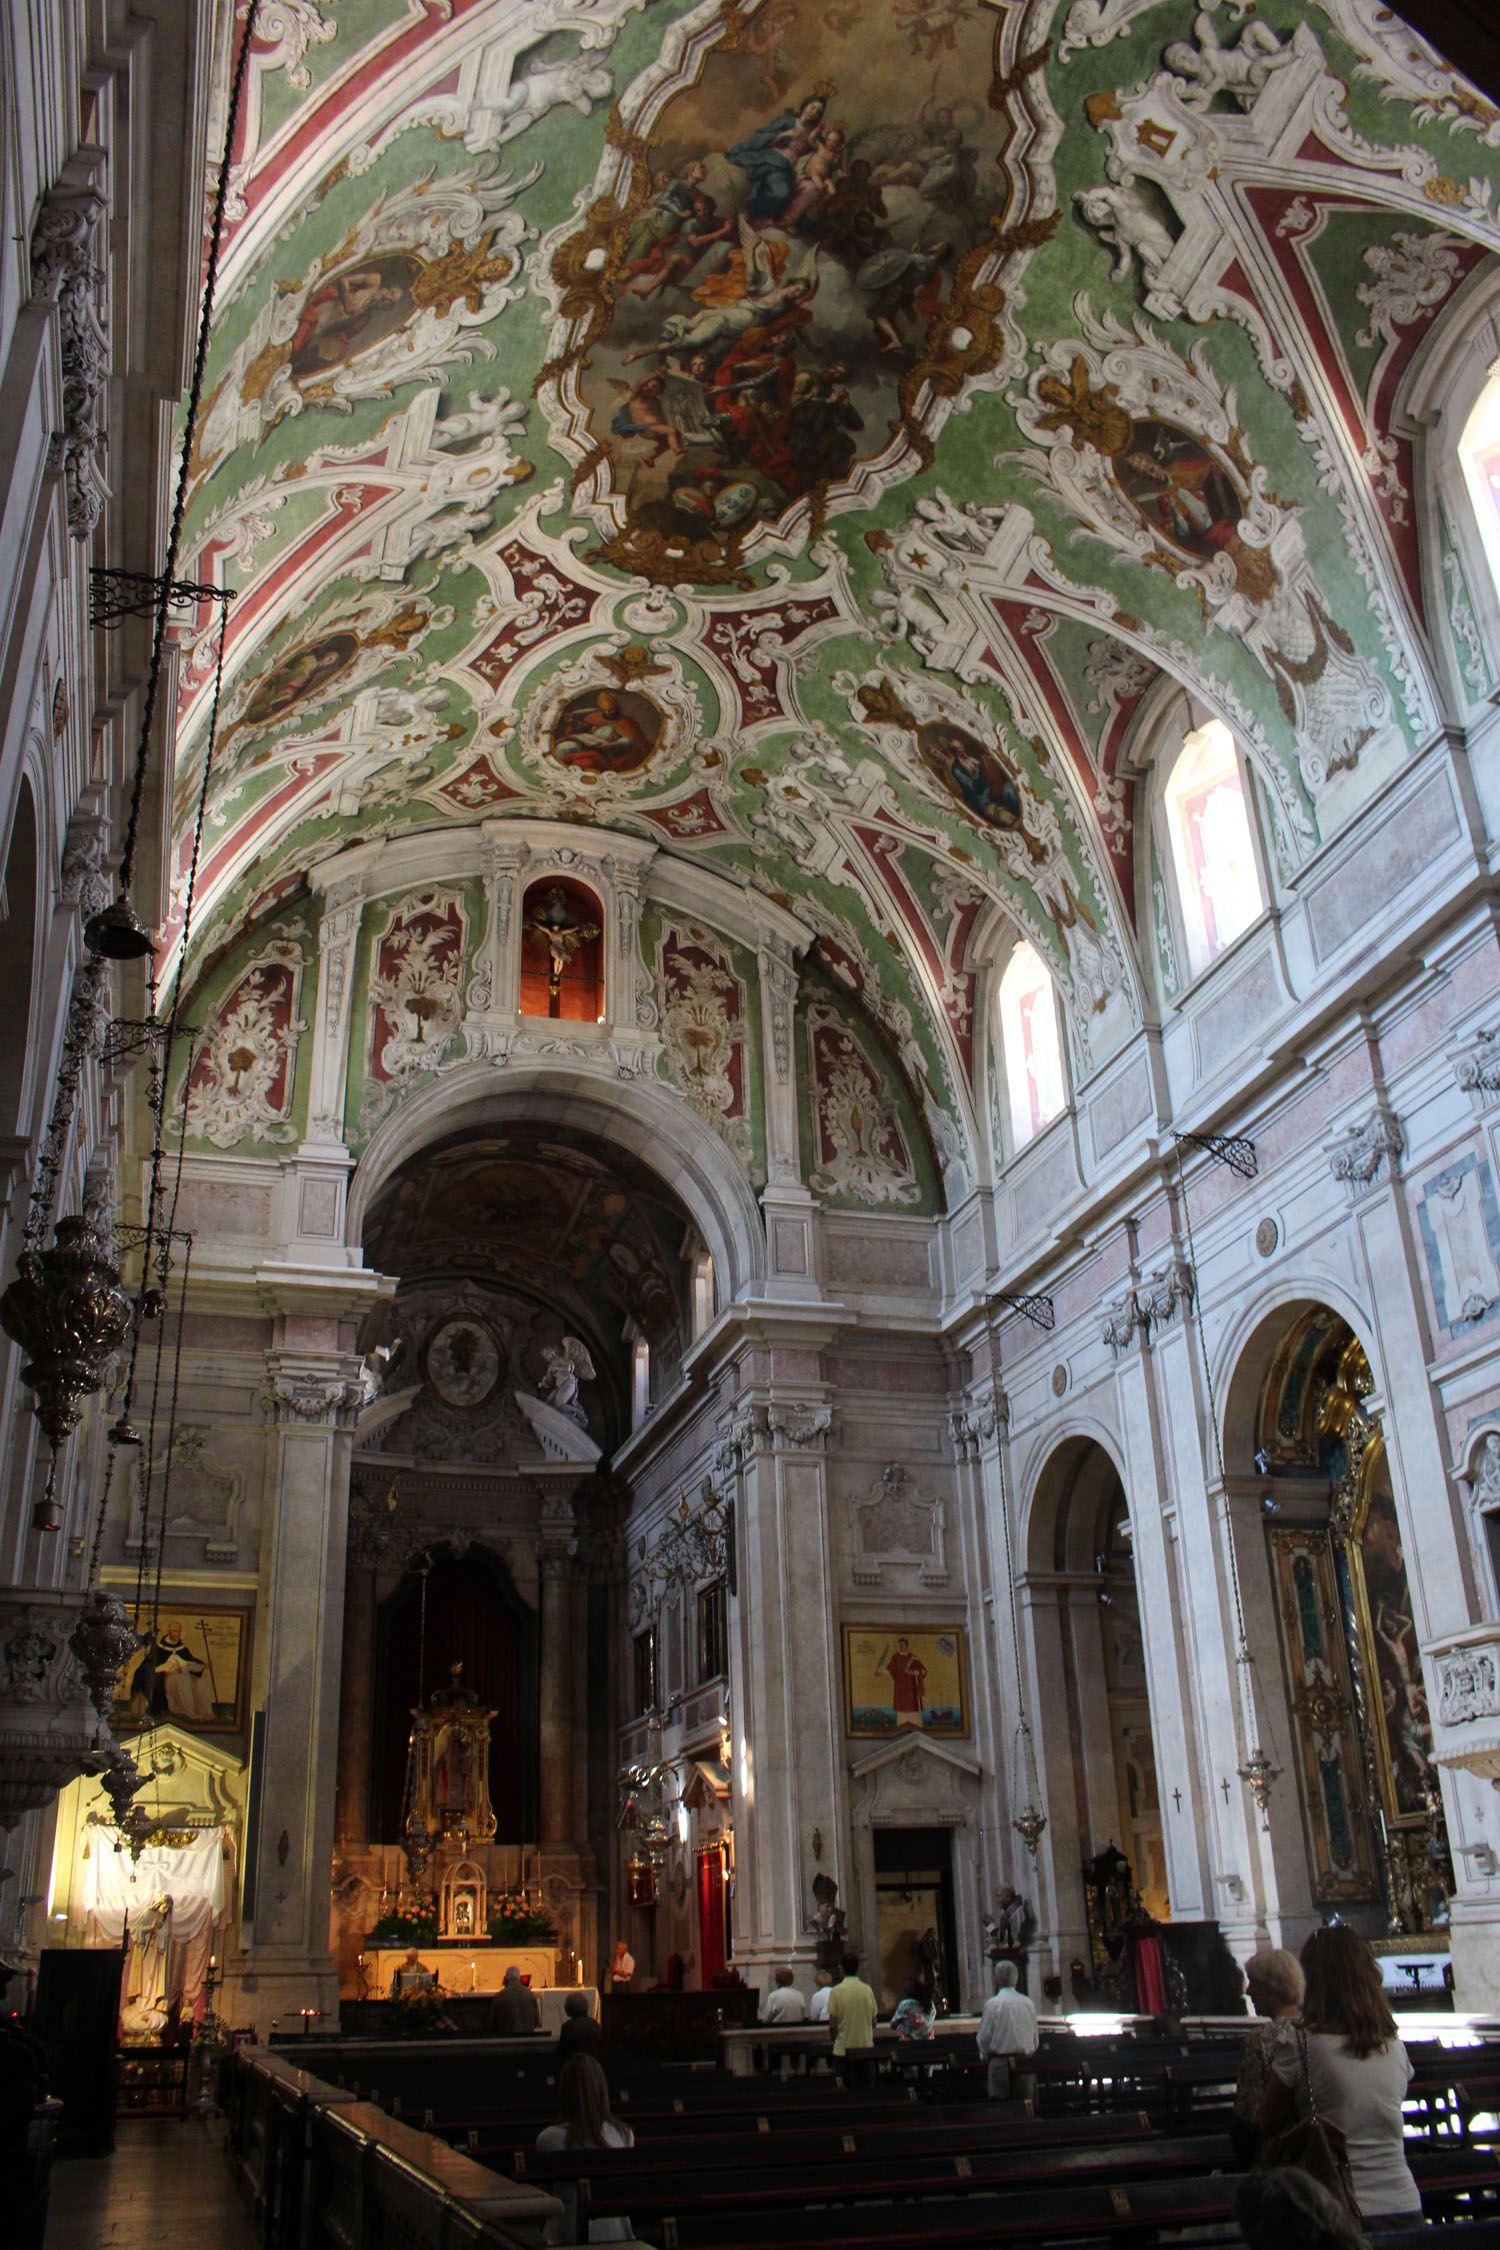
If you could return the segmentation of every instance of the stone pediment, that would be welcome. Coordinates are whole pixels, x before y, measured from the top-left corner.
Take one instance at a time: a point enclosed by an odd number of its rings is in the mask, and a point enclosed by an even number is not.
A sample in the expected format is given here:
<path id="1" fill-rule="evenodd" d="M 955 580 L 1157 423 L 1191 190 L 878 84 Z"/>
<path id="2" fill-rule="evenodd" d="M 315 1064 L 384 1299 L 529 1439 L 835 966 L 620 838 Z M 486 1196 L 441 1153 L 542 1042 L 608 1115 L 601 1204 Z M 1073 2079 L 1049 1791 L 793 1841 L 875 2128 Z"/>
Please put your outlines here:
<path id="1" fill-rule="evenodd" d="M 569 1416 L 529 1393 L 517 1390 L 515 1394 L 515 1402 L 545 1456 L 553 1460 L 591 1465 L 601 1458 L 601 1449 L 582 1427 Z"/>
<path id="2" fill-rule="evenodd" d="M 983 1769 L 974 1758 L 945 1744 L 933 1742 L 913 1728 L 907 1736 L 886 1740 L 868 1754 L 850 1760 L 850 1772 L 856 1779 L 875 1776 L 885 1768 L 895 1766 L 906 1772 L 910 1771 L 909 1761 L 913 1756 L 956 1771 L 977 1781 Z"/>

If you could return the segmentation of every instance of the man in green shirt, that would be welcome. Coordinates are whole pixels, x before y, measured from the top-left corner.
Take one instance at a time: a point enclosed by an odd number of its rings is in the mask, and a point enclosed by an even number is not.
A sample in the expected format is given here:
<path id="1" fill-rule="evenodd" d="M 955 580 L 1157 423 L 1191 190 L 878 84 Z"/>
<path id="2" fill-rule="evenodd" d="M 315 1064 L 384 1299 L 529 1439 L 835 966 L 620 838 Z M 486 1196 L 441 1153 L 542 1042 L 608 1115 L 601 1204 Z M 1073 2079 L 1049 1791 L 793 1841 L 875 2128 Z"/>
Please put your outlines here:
<path id="1" fill-rule="evenodd" d="M 843 2062 L 846 2085 L 865 2084 L 868 2078 L 869 2063 L 861 2051 L 873 2048 L 877 2006 L 876 1994 L 860 1977 L 858 1956 L 847 1952 L 841 1959 L 842 1980 L 831 1989 L 828 2005 L 828 2020 L 833 2033 L 833 2053 L 836 2059 L 849 2057 L 853 2050 L 857 2058 Z"/>

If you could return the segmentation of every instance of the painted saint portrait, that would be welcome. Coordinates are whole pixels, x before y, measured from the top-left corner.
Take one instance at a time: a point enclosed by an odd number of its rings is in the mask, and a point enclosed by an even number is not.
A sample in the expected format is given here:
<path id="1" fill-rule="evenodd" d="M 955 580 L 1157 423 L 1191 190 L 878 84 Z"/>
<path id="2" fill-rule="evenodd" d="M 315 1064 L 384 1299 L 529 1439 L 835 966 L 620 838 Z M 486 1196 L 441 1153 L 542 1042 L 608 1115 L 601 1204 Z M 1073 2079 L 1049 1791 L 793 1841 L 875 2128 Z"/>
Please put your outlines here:
<path id="1" fill-rule="evenodd" d="M 1129 445 L 1113 457 L 1112 465 L 1120 486 L 1149 529 L 1200 564 L 1208 564 L 1237 541 L 1247 499 L 1228 470 L 1203 440 L 1170 422 L 1148 419 L 1135 421 Z"/>
<path id="2" fill-rule="evenodd" d="M 846 1626 L 844 1632 L 846 1731 L 852 1736 L 893 1736 L 907 1730 L 942 1735 L 963 1735 L 967 1730 L 964 1633 L 959 1629 L 902 1631 L 898 1628 Z"/>
<path id="3" fill-rule="evenodd" d="M 1001 830 L 1019 829 L 1023 824 L 1022 802 L 1014 779 L 998 755 L 965 729 L 945 720 L 925 723 L 916 730 L 917 747 L 925 765 L 973 819 Z"/>
<path id="4" fill-rule="evenodd" d="M 571 697 L 559 713 L 553 729 L 550 751 L 557 763 L 585 775 L 627 775 L 638 771 L 649 759 L 660 735 L 663 717 L 651 700 L 637 691 L 600 686 Z"/>
<path id="5" fill-rule="evenodd" d="M 371 258 L 325 279 L 308 294 L 291 341 L 288 368 L 299 385 L 313 384 L 404 325 L 414 310 L 412 293 L 420 262 L 410 253 L 394 253 Z"/>
<path id="6" fill-rule="evenodd" d="M 781 0 L 745 10 L 734 39 L 710 48 L 695 79 L 654 111 L 644 152 L 634 157 L 625 220 L 597 218 L 602 320 L 579 367 L 582 399 L 629 515 L 619 552 L 680 579 L 684 538 L 697 555 L 734 545 L 757 523 L 849 479 L 861 461 L 888 452 L 912 405 L 911 377 L 935 333 L 963 334 L 960 297 L 978 278 L 968 255 L 991 239 L 995 163 L 1008 128 L 984 98 L 996 72 L 997 16 L 974 0 L 959 0 L 943 45 L 917 84 L 905 51 L 870 40 L 864 12 L 808 0 Z"/>
<path id="7" fill-rule="evenodd" d="M 268 727 L 290 717 L 301 705 L 320 699 L 350 668 L 361 650 L 359 636 L 350 630 L 332 633 L 284 656 L 261 681 L 245 707 L 239 722 L 241 726 Z"/>
<path id="8" fill-rule="evenodd" d="M 1357 1544 L 1369 1625 L 1369 1644 L 1388 1749 L 1391 1781 L 1398 1817 L 1426 1814 L 1426 1791 L 1436 1786 L 1429 1711 L 1407 1569 L 1393 1497 L 1381 1476 L 1373 1485 Z"/>
<path id="9" fill-rule="evenodd" d="M 235 1732 L 243 1724 L 244 1672 L 248 1641 L 244 1611 L 163 1604 L 155 1618 L 149 1608 L 132 1611 L 131 1623 L 143 1642 L 126 1660 L 116 1681 L 110 1721 L 116 1731 L 169 1721 L 195 1732 Z"/>

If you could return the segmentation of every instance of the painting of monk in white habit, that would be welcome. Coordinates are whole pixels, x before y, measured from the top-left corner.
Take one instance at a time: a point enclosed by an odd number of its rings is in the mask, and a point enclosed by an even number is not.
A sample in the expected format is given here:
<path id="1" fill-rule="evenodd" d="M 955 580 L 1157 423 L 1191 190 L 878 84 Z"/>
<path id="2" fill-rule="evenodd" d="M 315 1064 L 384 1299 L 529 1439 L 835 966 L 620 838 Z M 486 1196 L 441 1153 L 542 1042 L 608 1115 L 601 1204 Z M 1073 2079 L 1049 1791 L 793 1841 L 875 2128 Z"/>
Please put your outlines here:
<path id="1" fill-rule="evenodd" d="M 245 1612 L 163 1605 L 156 1614 L 144 1607 L 131 1614 L 142 1645 L 127 1658 L 117 1679 L 111 1722 L 117 1730 L 167 1722 L 195 1732 L 231 1732 L 242 1724 Z"/>

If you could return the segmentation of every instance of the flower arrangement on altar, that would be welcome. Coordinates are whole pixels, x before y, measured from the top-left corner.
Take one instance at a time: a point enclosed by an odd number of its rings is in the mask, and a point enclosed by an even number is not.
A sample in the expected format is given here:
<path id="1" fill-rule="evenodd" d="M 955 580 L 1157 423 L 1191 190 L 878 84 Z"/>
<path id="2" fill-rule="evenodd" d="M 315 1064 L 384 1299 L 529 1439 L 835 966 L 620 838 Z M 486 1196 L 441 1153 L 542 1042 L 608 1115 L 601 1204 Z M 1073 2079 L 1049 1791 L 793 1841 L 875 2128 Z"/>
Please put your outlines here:
<path id="1" fill-rule="evenodd" d="M 420 1896 L 407 1907 L 396 1909 L 381 1916 L 366 1935 L 366 1944 L 378 1946 L 420 1946 L 435 1943 L 441 1934 L 437 1905 L 431 1899 Z"/>
<path id="2" fill-rule="evenodd" d="M 487 1926 L 492 1943 L 514 1947 L 555 1943 L 557 1936 L 556 1926 L 543 1908 L 530 1904 L 522 1892 L 510 1891 L 498 1894 L 491 1904 Z"/>
<path id="3" fill-rule="evenodd" d="M 389 2002 L 389 2028 L 399 2035 L 415 2037 L 434 2032 L 454 2030 L 456 2025 L 444 2013 L 446 1996 L 441 1987 L 434 1985 L 404 1989 L 393 1995 Z"/>

